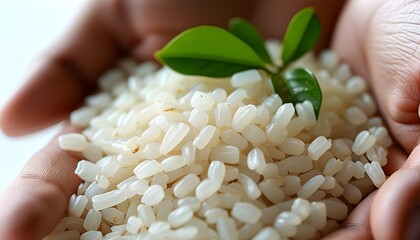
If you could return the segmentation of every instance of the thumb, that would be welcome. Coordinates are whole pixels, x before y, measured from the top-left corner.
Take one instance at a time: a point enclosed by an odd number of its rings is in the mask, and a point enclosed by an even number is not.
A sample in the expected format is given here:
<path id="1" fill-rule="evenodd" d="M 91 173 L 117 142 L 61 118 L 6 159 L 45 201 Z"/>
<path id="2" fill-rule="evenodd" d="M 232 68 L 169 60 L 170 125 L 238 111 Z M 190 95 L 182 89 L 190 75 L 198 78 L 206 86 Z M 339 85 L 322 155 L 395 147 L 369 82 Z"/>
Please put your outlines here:
<path id="1" fill-rule="evenodd" d="M 80 182 L 80 178 L 73 173 L 81 156 L 60 149 L 56 138 L 51 143 L 40 151 L 27 162 L 17 178 L 14 181 L 4 192 L 0 194 L 0 204 L 2 208 L 0 215 L 0 240 L 33 240 L 40 239 L 49 233 L 57 224 L 63 216 L 70 196 L 75 192 Z M 62 133 L 74 132 L 79 130 L 71 126 L 67 126 Z"/>
<path id="2" fill-rule="evenodd" d="M 420 239 L 420 230 L 418 227 L 418 221 L 420 221 L 420 146 L 417 146 L 410 155 L 406 162 L 400 170 L 391 175 L 379 190 L 373 202 L 370 222 L 373 235 L 375 239 Z"/>
<path id="3" fill-rule="evenodd" d="M 361 202 L 357 206 L 351 213 L 347 218 L 341 227 L 336 231 L 323 238 L 324 240 L 345 239 L 350 239 L 367 240 L 372 238 L 370 233 L 369 214 L 371 208 L 372 202 L 377 192 L 375 191 L 370 194 Z"/>

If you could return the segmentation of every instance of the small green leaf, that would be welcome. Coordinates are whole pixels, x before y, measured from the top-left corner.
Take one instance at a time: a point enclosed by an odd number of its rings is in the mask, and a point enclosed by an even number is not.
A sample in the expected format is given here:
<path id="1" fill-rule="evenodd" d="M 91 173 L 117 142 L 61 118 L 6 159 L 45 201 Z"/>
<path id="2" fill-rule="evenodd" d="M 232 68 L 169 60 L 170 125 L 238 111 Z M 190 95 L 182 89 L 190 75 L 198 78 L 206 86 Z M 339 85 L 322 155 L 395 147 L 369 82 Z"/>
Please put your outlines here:
<path id="1" fill-rule="evenodd" d="M 313 105 L 316 117 L 318 117 L 321 105 L 322 99 L 322 94 L 316 78 L 312 72 L 307 69 L 303 68 L 298 68 L 286 71 L 275 74 L 271 78 L 275 92 L 281 97 L 284 102 L 290 102 L 294 104 L 300 103 L 306 100 L 310 101 Z"/>
<path id="2" fill-rule="evenodd" d="M 249 45 L 261 58 L 261 59 L 267 63 L 272 64 L 272 61 L 265 47 L 264 41 L 262 37 L 256 28 L 252 24 L 245 20 L 240 18 L 234 18 L 229 21 L 229 31 L 237 37 Z"/>
<path id="3" fill-rule="evenodd" d="M 199 26 L 187 30 L 181 33 L 173 39 L 162 49 L 155 53 L 155 57 L 161 62 L 164 63 L 177 72 L 188 75 L 199 75 L 211 77 L 226 77 L 238 72 L 250 69 L 260 69 L 264 68 L 264 63 L 251 47 L 224 29 L 212 26 Z"/>
<path id="4" fill-rule="evenodd" d="M 287 28 L 286 33 L 283 39 L 283 50 L 281 58 L 285 66 L 286 65 L 300 57 L 313 48 L 320 34 L 320 21 L 313 8 L 305 8 L 297 13 L 292 19 L 289 24 Z"/>

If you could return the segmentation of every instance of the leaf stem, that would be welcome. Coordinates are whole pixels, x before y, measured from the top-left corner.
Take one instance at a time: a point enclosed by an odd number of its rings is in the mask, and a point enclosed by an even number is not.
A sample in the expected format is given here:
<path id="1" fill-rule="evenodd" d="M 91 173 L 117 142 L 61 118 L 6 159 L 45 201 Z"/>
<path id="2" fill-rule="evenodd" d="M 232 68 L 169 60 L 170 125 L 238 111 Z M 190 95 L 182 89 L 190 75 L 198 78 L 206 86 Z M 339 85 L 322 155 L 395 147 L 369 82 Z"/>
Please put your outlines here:
<path id="1" fill-rule="evenodd" d="M 263 69 L 264 70 L 270 75 L 272 75 L 279 71 L 279 68 L 275 66 L 267 64 L 266 64 Z"/>

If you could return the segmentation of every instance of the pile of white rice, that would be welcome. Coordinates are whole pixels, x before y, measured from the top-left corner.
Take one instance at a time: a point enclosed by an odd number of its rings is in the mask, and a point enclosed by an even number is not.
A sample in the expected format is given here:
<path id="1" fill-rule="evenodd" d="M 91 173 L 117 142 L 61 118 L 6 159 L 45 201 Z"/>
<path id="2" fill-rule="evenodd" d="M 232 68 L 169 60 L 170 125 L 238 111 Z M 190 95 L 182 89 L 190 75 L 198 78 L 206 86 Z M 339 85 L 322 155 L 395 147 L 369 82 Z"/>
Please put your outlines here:
<path id="1" fill-rule="evenodd" d="M 281 98 L 272 92 L 270 82 L 265 73 L 254 70 L 238 73 L 230 78 L 216 79 L 180 75 L 166 68 L 158 69 L 152 62 L 136 66 L 133 61 L 127 60 L 120 63 L 119 67 L 108 72 L 100 79 L 101 93 L 87 98 L 86 105 L 71 114 L 71 123 L 86 129 L 80 134 L 74 133 L 61 136 L 59 142 L 62 149 L 81 152 L 86 160 L 80 161 L 75 172 L 84 181 L 69 201 L 68 213 L 46 239 L 80 239 L 84 240 L 117 239 L 220 239 L 224 240 L 245 239 L 317 239 L 337 229 L 353 208 L 371 191 L 382 184 L 386 178 L 381 167 L 387 163 L 387 149 L 392 142 L 377 112 L 374 101 L 361 77 L 352 75 L 347 64 L 340 64 L 335 52 L 327 51 L 322 53 L 319 62 L 310 54 L 294 65 L 310 68 L 317 77 L 323 93 L 323 101 L 318 121 L 310 102 L 298 104 L 283 103 Z M 268 42 L 271 54 L 277 55 L 280 48 L 277 42 Z"/>

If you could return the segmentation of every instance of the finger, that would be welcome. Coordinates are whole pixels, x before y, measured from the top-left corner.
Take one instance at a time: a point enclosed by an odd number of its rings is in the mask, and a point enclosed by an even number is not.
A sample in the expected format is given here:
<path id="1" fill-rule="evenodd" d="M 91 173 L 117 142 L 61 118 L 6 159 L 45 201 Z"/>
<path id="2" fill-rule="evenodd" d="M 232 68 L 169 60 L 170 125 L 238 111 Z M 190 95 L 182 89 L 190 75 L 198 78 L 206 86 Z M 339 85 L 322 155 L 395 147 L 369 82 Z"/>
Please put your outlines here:
<path id="1" fill-rule="evenodd" d="M 367 31 L 367 23 L 380 2 L 374 1 L 353 0 L 348 2 L 340 17 L 335 31 L 333 37 L 332 46 L 335 51 L 339 54 L 343 61 L 349 63 L 356 72 L 367 79 L 369 78 L 369 72 L 365 54 L 365 49 L 364 38 Z"/>
<path id="2" fill-rule="evenodd" d="M 372 211 L 371 220 L 373 235 L 376 239 L 419 239 L 420 235 L 420 229 L 416 226 L 420 219 L 420 215 L 418 210 L 420 205 L 420 145 L 413 150 L 406 162 L 400 170 L 391 175 L 379 190 L 372 206 Z"/>
<path id="3" fill-rule="evenodd" d="M 17 240 L 24 240 L 41 239 L 49 233 L 60 220 L 65 211 L 70 195 L 76 191 L 77 187 L 80 183 L 80 179 L 73 173 L 77 165 L 79 158 L 71 153 L 65 152 L 59 149 L 56 138 L 46 147 L 39 152 L 27 162 L 20 174 L 14 181 L 0 196 L 0 205 L 4 206 L 0 215 L 0 239 Z M 72 132 L 77 129 L 68 126 L 65 132 Z"/>
<path id="4" fill-rule="evenodd" d="M 95 81 L 102 72 L 113 64 L 118 57 L 129 49 L 134 42 L 130 27 L 126 22 L 124 1 L 103 0 L 105 1 L 92 1 L 87 8 L 76 25 L 62 38 L 57 43 L 54 48 L 41 59 L 38 65 L 28 76 L 24 85 L 4 108 L 0 118 L 0 125 L 7 134 L 16 136 L 26 134 L 48 126 L 63 119 L 72 110 L 82 103 L 85 94 L 95 87 Z"/>
<path id="5" fill-rule="evenodd" d="M 407 155 L 403 149 L 395 144 L 388 149 L 388 153 L 387 157 L 388 161 L 386 165 L 382 167 L 386 175 L 389 176 L 402 167 L 405 163 L 407 159 Z"/>
<path id="6" fill-rule="evenodd" d="M 341 239 L 352 239 L 365 240 L 372 239 L 370 231 L 369 216 L 369 212 L 371 208 L 372 202 L 376 194 L 376 191 L 370 194 L 361 202 L 357 206 L 347 218 L 343 224 L 340 229 L 328 235 L 324 239 L 328 240 Z"/>

